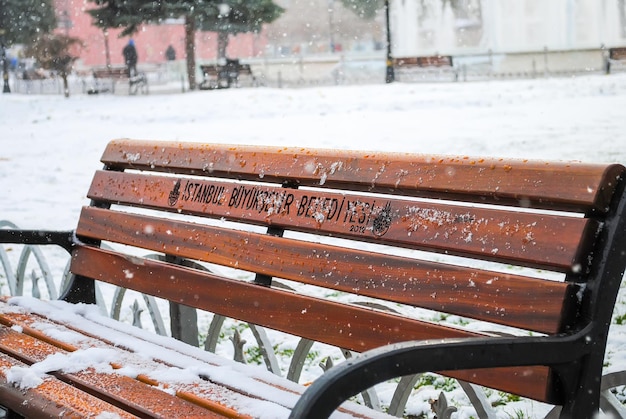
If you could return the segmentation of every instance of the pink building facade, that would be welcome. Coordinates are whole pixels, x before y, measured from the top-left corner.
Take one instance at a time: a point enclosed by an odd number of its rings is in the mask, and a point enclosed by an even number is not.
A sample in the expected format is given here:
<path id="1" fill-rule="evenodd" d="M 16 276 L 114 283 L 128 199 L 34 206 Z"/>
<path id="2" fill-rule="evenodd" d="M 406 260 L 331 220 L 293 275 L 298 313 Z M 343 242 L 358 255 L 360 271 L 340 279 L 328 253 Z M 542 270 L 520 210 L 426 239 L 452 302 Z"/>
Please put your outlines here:
<path id="1" fill-rule="evenodd" d="M 95 7 L 93 3 L 83 0 L 54 0 L 58 22 L 58 31 L 81 39 L 84 44 L 77 66 L 88 68 L 107 64 L 118 65 L 123 64 L 122 50 L 128 41 L 129 37 L 120 38 L 121 30 L 111 29 L 106 32 L 92 24 L 93 20 L 87 10 Z M 181 20 L 172 20 L 159 25 L 143 25 L 138 32 L 132 36 L 137 48 L 139 59 L 139 64 L 158 64 L 166 61 L 165 52 L 170 44 L 176 52 L 176 60 L 185 60 L 184 35 L 184 28 Z M 227 51 L 227 56 L 233 58 L 242 58 L 257 57 L 262 55 L 267 44 L 267 38 L 262 34 L 242 34 L 235 36 L 231 36 Z M 217 56 L 217 34 L 213 32 L 205 32 L 197 31 L 195 40 L 196 58 L 197 62 L 215 60 Z"/>

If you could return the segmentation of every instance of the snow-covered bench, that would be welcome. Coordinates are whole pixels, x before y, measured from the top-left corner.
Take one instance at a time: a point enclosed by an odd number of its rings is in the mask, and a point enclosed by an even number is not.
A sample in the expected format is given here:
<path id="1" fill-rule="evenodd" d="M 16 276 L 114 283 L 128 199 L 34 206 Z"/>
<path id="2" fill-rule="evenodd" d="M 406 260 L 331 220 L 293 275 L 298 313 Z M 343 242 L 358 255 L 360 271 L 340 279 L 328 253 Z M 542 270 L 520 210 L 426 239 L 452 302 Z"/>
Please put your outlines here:
<path id="1" fill-rule="evenodd" d="M 96 172 L 87 195 L 93 203 L 83 209 L 75 232 L 0 231 L 0 242 L 62 245 L 71 252 L 72 281 L 58 302 L 13 297 L 0 306 L 0 401 L 6 407 L 26 416 L 39 408 L 93 414 L 105 412 L 190 417 L 201 409 L 246 416 L 308 418 L 327 417 L 344 400 L 386 380 L 402 377 L 387 411 L 396 415 L 413 388 L 418 373 L 429 371 L 563 407 L 561 417 L 591 417 L 600 407 L 602 370 L 609 323 L 626 264 L 625 168 L 618 164 L 607 165 L 313 149 L 121 140 L 110 142 L 103 155 L 104 170 Z M 301 337 L 293 356 L 304 358 L 315 341 L 353 352 L 366 352 L 332 368 L 306 388 L 250 367 L 223 360 L 191 346 L 107 319 L 82 303 L 95 303 L 97 280 L 172 301 L 172 333 L 183 325 L 176 325 L 177 309 L 192 307 Z M 337 415 L 372 417 L 383 414 L 348 402 Z M 140 257 L 147 252 L 160 252 L 159 257 Z M 442 325 L 422 319 L 445 319 Z M 610 402 L 601 406 L 613 412 Z"/>
<path id="2" fill-rule="evenodd" d="M 129 78 L 128 69 L 125 67 L 116 67 L 108 66 L 110 67 L 94 68 L 92 72 L 95 86 L 87 92 L 93 94 L 108 92 L 115 93 L 116 85 L 119 81 L 128 82 L 129 95 L 134 95 L 138 93 L 147 94 L 148 92 L 148 80 L 145 73 L 139 73 Z"/>
<path id="3" fill-rule="evenodd" d="M 423 80 L 421 79 L 430 80 L 435 76 L 439 79 L 445 73 L 446 77 L 451 76 L 453 81 L 458 81 L 458 70 L 454 67 L 453 56 L 433 55 L 435 56 L 401 57 L 394 58 L 392 64 L 396 72 L 399 79 L 408 81 Z"/>
<path id="4" fill-rule="evenodd" d="M 616 47 L 612 48 L 609 48 L 606 57 L 605 61 L 606 73 L 609 74 L 617 68 L 621 68 L 626 66 L 626 47 Z"/>
<path id="5" fill-rule="evenodd" d="M 249 64 L 241 64 L 238 59 L 227 59 L 226 63 L 222 65 L 216 64 L 199 65 L 204 78 L 199 87 L 204 90 L 235 87 L 239 87 L 240 76 L 248 76 L 251 81 L 252 85 L 256 85 L 256 79 Z"/>

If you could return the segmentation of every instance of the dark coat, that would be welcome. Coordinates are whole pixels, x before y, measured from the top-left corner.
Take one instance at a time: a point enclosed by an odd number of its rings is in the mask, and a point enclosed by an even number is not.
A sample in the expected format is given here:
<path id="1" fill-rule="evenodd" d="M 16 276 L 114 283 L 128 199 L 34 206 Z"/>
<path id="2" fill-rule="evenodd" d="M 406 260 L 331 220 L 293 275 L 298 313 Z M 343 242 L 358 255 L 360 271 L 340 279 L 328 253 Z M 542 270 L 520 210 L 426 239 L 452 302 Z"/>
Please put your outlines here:
<path id="1" fill-rule="evenodd" d="M 126 64 L 130 66 L 133 66 L 137 64 L 138 57 L 136 49 L 134 45 L 129 43 L 124 47 L 123 52 L 124 59 Z"/>

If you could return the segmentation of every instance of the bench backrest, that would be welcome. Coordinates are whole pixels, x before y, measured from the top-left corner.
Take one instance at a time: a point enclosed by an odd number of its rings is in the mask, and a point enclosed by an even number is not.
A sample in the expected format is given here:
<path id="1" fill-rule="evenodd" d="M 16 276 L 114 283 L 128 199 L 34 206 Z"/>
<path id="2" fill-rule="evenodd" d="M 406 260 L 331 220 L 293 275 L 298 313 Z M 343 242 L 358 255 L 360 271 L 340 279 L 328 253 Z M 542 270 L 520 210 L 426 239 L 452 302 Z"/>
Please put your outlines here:
<path id="1" fill-rule="evenodd" d="M 400 67 L 398 68 L 407 67 L 453 67 L 453 60 L 452 56 L 423 56 L 419 57 L 414 57 L 394 58 L 394 67 Z"/>
<path id="2" fill-rule="evenodd" d="M 112 67 L 110 68 L 99 68 L 93 69 L 93 74 L 94 78 L 123 78 L 128 76 L 128 70 L 124 67 Z"/>
<path id="3" fill-rule="evenodd" d="M 219 66 L 217 65 L 201 65 L 200 68 L 204 75 L 209 75 L 209 76 L 213 75 L 217 75 L 219 72 Z"/>
<path id="4" fill-rule="evenodd" d="M 537 333 L 551 335 L 580 329 L 602 313 L 608 323 L 619 284 L 600 284 L 602 233 L 608 217 L 615 217 L 615 202 L 623 193 L 624 166 L 600 165 L 312 149 L 117 140 L 109 144 L 102 158 L 105 168 L 96 173 L 88 194 L 93 204 L 82 210 L 76 236 L 87 244 L 76 247 L 70 269 L 78 276 L 77 284 L 93 278 L 212 312 L 359 352 L 390 343 L 418 339 L 478 336 L 482 334 L 415 319 L 417 307 Z M 450 375 L 539 400 L 558 402 L 558 384 L 547 366 L 456 372 Z M 140 248 L 137 254 L 162 251 L 167 261 L 179 263 L 182 258 L 236 269 L 231 277 L 138 257 L 97 247 L 101 240 Z M 392 310 L 386 311 L 324 297 L 346 292 L 344 300 L 358 301 L 368 297 L 387 301 Z M 272 286 L 274 279 L 287 280 L 296 291 Z M 597 307 L 597 297 L 610 307 Z M 243 270 L 250 280 L 240 280 Z"/>
<path id="5" fill-rule="evenodd" d="M 237 72 L 244 75 L 251 75 L 252 71 L 250 65 L 248 64 L 230 63 L 232 64 L 220 65 L 200 65 L 201 70 L 205 76 L 213 76 L 218 75 L 222 71 L 228 70 Z"/>
<path id="6" fill-rule="evenodd" d="M 610 48 L 609 51 L 609 58 L 613 60 L 626 60 L 626 47 L 620 47 L 618 48 Z"/>

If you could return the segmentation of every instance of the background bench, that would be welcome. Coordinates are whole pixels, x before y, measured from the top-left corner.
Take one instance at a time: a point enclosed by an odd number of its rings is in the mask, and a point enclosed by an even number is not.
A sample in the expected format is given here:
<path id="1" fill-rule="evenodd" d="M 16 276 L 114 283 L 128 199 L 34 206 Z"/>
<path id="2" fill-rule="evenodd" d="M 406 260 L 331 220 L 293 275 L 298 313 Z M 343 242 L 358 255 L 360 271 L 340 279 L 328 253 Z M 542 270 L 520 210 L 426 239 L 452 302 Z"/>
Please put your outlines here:
<path id="1" fill-rule="evenodd" d="M 146 73 L 139 73 L 135 76 L 129 78 L 127 67 L 111 67 L 93 68 L 92 72 L 95 83 L 94 87 L 88 92 L 92 94 L 108 92 L 115 93 L 116 85 L 119 81 L 128 82 L 130 96 L 138 93 L 147 94 L 148 92 L 148 83 Z"/>
<path id="2" fill-rule="evenodd" d="M 620 255 L 626 248 L 624 216 L 624 168 L 620 166 L 308 149 L 120 141 L 110 143 L 102 158 L 106 169 L 96 172 L 88 195 L 93 204 L 83 209 L 75 234 L 1 230 L 0 242 L 56 243 L 72 251 L 71 271 L 75 276 L 62 298 L 71 302 L 96 302 L 96 280 L 171 300 L 172 335 L 180 335 L 186 324 L 184 313 L 192 307 L 227 317 L 302 337 L 293 356 L 305 357 L 315 341 L 342 348 L 347 355 L 394 344 L 332 369 L 313 383 L 296 407 L 294 417 L 323 417 L 345 398 L 389 378 L 402 376 L 388 411 L 393 414 L 410 393 L 419 372 L 434 370 L 458 379 L 564 407 L 562 417 L 590 417 L 600 404 L 601 377 L 608 326 L 626 262 Z M 448 322 L 438 324 L 416 318 L 416 308 L 483 321 L 484 331 L 468 330 Z M 22 345 L 17 337 L 8 346 L 18 353 Z M 7 406 L 19 411 L 22 399 L 18 398 Z M 138 257 L 156 251 L 160 256 Z M 516 337 L 502 337 L 503 331 Z"/>
<path id="3" fill-rule="evenodd" d="M 221 65 L 217 64 L 211 65 L 200 65 L 204 78 L 199 87 L 203 90 L 221 88 L 229 88 L 233 86 L 238 87 L 240 80 L 240 76 L 246 76 L 251 79 L 253 85 L 256 85 L 256 79 L 249 64 L 242 64 L 236 59 L 227 59 L 225 64 Z"/>
<path id="4" fill-rule="evenodd" d="M 626 65 L 626 47 L 616 47 L 614 48 L 609 48 L 608 53 L 606 57 L 606 64 L 605 62 L 606 69 L 606 73 L 609 74 L 616 68 L 620 68 Z"/>
<path id="5" fill-rule="evenodd" d="M 458 72 L 454 65 L 452 56 L 445 56 L 437 55 L 435 56 L 403 57 L 393 59 L 393 66 L 397 73 L 401 78 L 405 78 L 413 80 L 417 78 L 424 79 L 429 79 L 435 76 L 439 77 L 444 74 L 452 76 L 454 81 L 458 81 Z"/>

